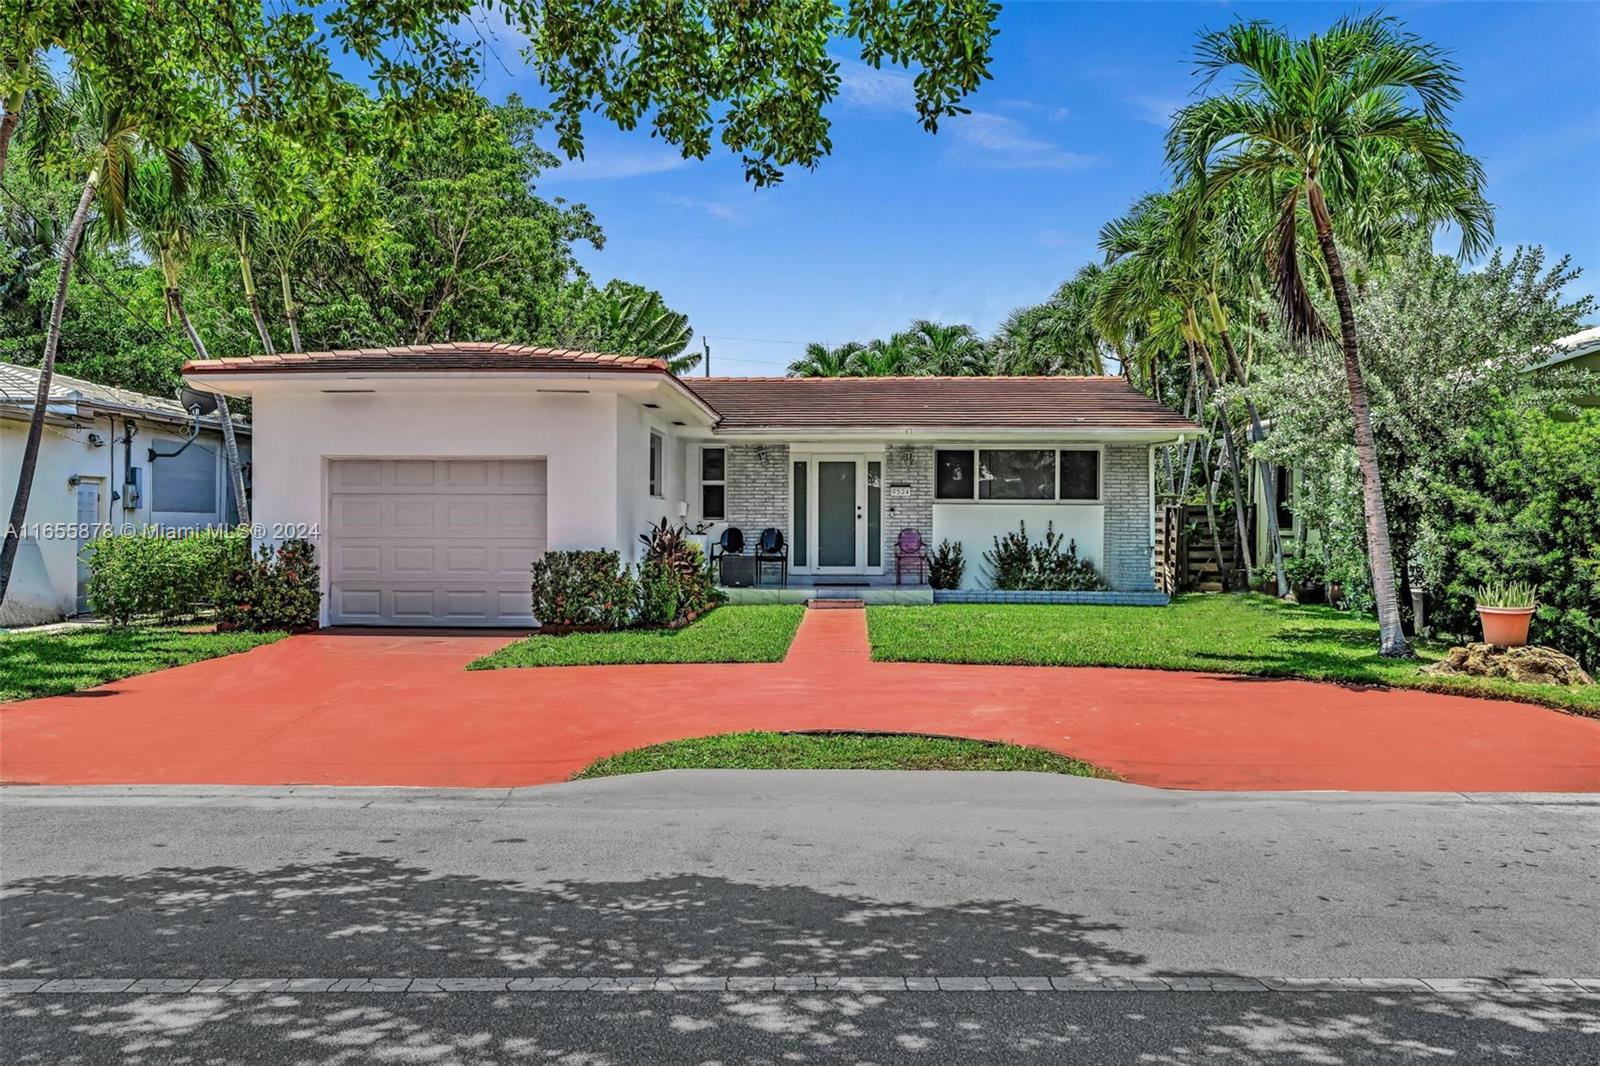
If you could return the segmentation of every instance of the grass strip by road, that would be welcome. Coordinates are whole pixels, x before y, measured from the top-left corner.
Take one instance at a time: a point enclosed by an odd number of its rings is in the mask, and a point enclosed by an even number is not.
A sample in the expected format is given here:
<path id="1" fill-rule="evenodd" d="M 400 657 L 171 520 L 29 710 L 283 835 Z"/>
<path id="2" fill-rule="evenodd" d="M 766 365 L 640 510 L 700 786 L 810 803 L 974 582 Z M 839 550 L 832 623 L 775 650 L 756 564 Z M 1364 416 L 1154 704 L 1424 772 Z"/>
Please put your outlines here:
<path id="1" fill-rule="evenodd" d="M 1192 594 L 1178 597 L 1167 607 L 1116 607 L 1081 605 L 946 604 L 929 607 L 869 607 L 868 626 L 873 658 L 880 661 L 1126 667 L 1203 671 L 1374 685 L 1523 701 L 1590 716 L 1600 716 L 1600 687 L 1529 684 L 1497 679 L 1424 675 L 1419 668 L 1443 655 L 1444 647 L 1421 645 L 1418 660 L 1388 660 L 1377 654 L 1377 622 L 1366 617 L 1323 607 L 1287 604 L 1265 596 Z"/>
<path id="2" fill-rule="evenodd" d="M 725 734 L 674 741 L 618 753 L 598 760 L 574 776 L 575 780 L 675 769 L 726 769 L 771 770 L 796 769 L 1026 771 L 1112 779 L 1116 775 L 1076 759 L 1041 749 L 996 742 L 912 734 L 755 732 Z"/>
<path id="3" fill-rule="evenodd" d="M 766 663 L 783 660 L 806 609 L 799 605 L 721 606 L 681 629 L 632 629 L 607 632 L 554 635 L 536 634 L 468 664 L 468 670 L 524 667 L 640 664 Z"/>
<path id="4" fill-rule="evenodd" d="M 45 633 L 20 632 L 0 635 L 0 702 L 75 692 L 125 678 L 198 661 L 234 654 L 281 639 L 285 633 L 220 633 L 190 629 L 153 627 L 120 629 L 85 628 Z"/>

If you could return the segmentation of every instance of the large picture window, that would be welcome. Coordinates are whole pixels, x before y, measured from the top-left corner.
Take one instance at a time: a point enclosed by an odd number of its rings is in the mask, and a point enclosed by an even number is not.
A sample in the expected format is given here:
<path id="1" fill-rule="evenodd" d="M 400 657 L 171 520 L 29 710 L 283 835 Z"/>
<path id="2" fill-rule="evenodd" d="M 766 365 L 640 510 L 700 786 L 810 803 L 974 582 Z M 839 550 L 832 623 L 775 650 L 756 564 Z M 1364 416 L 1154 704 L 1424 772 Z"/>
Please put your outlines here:
<path id="1" fill-rule="evenodd" d="M 726 453 L 724 448 L 702 448 L 701 453 L 701 519 L 706 520 L 721 520 L 726 518 Z"/>
<path id="2" fill-rule="evenodd" d="M 1018 449 L 941 449 L 936 451 L 935 474 L 935 499 L 942 501 L 1033 501 L 1098 502 L 1100 498 L 1100 450 L 1095 448 L 1058 449 L 1026 448 Z"/>

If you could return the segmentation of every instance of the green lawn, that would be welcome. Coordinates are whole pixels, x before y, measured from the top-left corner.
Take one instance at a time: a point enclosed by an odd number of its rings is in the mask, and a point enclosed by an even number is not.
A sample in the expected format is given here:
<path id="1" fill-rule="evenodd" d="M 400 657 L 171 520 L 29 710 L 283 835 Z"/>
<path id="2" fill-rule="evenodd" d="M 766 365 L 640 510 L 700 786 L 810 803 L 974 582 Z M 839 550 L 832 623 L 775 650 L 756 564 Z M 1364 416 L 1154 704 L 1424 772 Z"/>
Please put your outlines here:
<path id="1" fill-rule="evenodd" d="M 868 626 L 875 660 L 1000 664 L 1145 667 L 1275 676 L 1415 688 L 1522 700 L 1589 715 L 1600 715 L 1600 686 L 1575 687 L 1521 684 L 1491 679 L 1430 677 L 1419 673 L 1419 667 L 1443 653 L 1441 648 L 1421 647 L 1419 661 L 1393 661 L 1377 656 L 1376 621 L 1323 607 L 1291 605 L 1263 596 L 1197 594 L 1178 597 L 1167 607 L 946 604 L 930 607 L 869 607 Z"/>
<path id="2" fill-rule="evenodd" d="M 164 628 L 133 628 L 129 629 L 86 629 L 44 634 L 15 633 L 0 635 L 0 702 L 72 692 L 143 673 L 240 652 L 281 639 L 285 633 L 213 633 Z"/>
<path id="3" fill-rule="evenodd" d="M 575 776 L 575 780 L 672 769 L 854 769 L 1032 771 L 1114 779 L 1114 775 L 1076 759 L 1035 748 L 975 740 L 896 734 L 806 733 L 745 732 L 675 741 L 628 751 L 597 760 Z"/>
<path id="4" fill-rule="evenodd" d="M 551 666 L 683 663 L 754 663 L 782 661 L 806 608 L 799 605 L 753 605 L 719 607 L 682 629 L 646 629 L 560 635 L 537 634 L 470 663 L 468 669 Z"/>

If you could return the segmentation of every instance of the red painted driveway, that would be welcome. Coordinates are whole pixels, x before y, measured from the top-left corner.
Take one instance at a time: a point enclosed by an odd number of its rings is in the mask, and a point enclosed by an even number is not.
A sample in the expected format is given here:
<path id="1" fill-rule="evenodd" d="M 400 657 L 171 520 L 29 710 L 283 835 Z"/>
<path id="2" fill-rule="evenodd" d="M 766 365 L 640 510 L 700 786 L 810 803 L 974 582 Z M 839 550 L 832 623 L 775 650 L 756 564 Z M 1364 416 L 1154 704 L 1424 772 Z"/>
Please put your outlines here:
<path id="1" fill-rule="evenodd" d="M 317 784 L 505 787 L 561 781 L 601 755 L 670 739 L 748 729 L 849 729 L 929 732 L 1017 742 L 1073 754 L 1147 786 L 1221 790 L 1600 791 L 1600 723 L 1528 705 L 1415 692 L 1353 689 L 1318 683 L 1119 669 L 874 664 L 868 660 L 863 611 L 809 611 L 783 664 L 548 668 L 465 672 L 465 662 L 509 642 L 504 636 L 337 632 L 296 637 L 242 654 L 137 677 L 79 694 L 15 703 L 0 708 L 0 780 L 13 783 Z"/>

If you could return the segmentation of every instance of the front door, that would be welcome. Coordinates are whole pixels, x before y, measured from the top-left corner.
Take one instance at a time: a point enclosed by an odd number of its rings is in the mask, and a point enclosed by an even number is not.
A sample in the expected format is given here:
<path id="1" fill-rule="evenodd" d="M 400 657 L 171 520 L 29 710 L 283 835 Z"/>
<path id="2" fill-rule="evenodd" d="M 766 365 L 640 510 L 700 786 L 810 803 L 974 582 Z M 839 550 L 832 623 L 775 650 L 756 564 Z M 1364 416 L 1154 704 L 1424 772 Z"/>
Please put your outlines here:
<path id="1" fill-rule="evenodd" d="M 816 570 L 822 573 L 857 573 L 862 569 L 861 538 L 864 517 L 860 491 L 860 463 L 854 458 L 820 458 L 815 462 L 816 478 Z"/>

